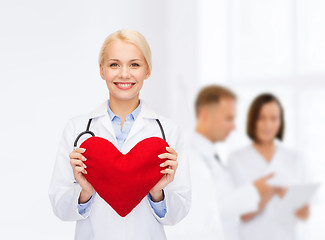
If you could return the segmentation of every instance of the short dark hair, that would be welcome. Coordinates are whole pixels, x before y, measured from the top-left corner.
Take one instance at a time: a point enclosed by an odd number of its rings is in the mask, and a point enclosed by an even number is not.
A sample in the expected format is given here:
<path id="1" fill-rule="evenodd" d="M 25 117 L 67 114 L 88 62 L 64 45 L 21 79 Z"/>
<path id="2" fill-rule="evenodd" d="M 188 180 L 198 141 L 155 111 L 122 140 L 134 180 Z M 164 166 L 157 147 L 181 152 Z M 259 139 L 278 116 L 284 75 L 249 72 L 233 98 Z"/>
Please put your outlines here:
<path id="1" fill-rule="evenodd" d="M 257 141 L 256 134 L 256 125 L 261 109 L 264 105 L 268 103 L 273 102 L 277 103 L 280 109 L 280 114 L 281 124 L 278 132 L 276 136 L 279 140 L 282 140 L 284 136 L 285 123 L 284 120 L 284 111 L 282 105 L 277 97 L 272 94 L 268 93 L 264 93 L 262 94 L 257 96 L 252 103 L 250 107 L 248 112 L 247 125 L 247 134 L 251 140 L 256 141 Z"/>
<path id="2" fill-rule="evenodd" d="M 199 92 L 199 93 L 196 99 L 195 106 L 196 117 L 197 115 L 198 117 L 198 112 L 200 107 L 210 104 L 215 103 L 219 103 L 221 99 L 227 98 L 230 99 L 236 100 L 236 95 L 230 90 L 224 87 L 216 85 L 210 85 L 205 87 Z"/>

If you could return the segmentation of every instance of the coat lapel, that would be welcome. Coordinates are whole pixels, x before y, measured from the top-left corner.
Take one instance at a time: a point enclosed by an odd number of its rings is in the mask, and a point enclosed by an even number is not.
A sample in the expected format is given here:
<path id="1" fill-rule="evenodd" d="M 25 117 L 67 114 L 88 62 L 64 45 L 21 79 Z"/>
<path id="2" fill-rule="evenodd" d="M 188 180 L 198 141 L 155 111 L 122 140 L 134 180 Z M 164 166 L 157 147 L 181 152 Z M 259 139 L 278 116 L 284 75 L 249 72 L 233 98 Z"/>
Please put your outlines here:
<path id="1" fill-rule="evenodd" d="M 146 124 L 148 118 L 149 119 L 159 119 L 159 115 L 157 114 L 149 108 L 145 102 L 141 99 L 142 103 L 142 107 L 140 113 L 136 119 L 131 129 L 125 142 L 126 142 L 131 138 L 135 136 L 141 131 L 142 131 Z M 100 118 L 98 119 L 101 125 L 113 136 L 115 146 L 117 144 L 116 137 L 111 120 L 109 118 L 108 111 L 107 113 L 108 104 L 108 100 L 107 100 L 103 103 L 97 108 L 89 114 L 89 118 Z"/>
<path id="2" fill-rule="evenodd" d="M 141 100 L 142 102 L 142 108 L 140 113 L 136 119 L 130 131 L 126 140 L 126 142 L 131 138 L 141 131 L 145 126 L 148 118 L 149 119 L 157 119 L 159 118 L 158 114 L 157 114 L 148 107 L 146 103 Z"/>
<path id="3" fill-rule="evenodd" d="M 113 136 L 113 138 L 115 141 L 116 143 L 116 137 L 111 120 L 110 121 L 109 116 L 107 110 L 108 104 L 108 100 L 107 100 L 103 103 L 97 108 L 89 114 L 89 118 L 94 118 L 92 119 L 98 118 L 98 120 L 103 127 Z M 100 135 L 99 137 L 101 137 Z"/>

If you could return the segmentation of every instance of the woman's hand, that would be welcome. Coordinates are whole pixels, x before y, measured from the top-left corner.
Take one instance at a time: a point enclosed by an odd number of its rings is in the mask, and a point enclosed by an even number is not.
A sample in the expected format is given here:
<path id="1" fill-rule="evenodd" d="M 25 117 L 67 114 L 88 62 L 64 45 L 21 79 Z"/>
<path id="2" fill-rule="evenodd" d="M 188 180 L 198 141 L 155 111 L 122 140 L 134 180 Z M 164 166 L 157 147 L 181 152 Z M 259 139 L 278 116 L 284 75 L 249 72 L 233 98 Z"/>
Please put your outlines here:
<path id="1" fill-rule="evenodd" d="M 277 195 L 281 198 L 283 198 L 288 190 L 286 188 L 278 187 L 274 187 L 267 184 L 267 180 L 268 180 L 274 176 L 274 174 L 270 174 L 255 181 L 254 184 L 255 186 L 258 190 L 260 194 L 261 200 L 259 203 L 258 211 L 246 214 L 245 214 L 241 216 L 241 220 L 244 222 L 249 222 L 263 211 L 269 202 L 273 197 L 273 196 Z"/>
<path id="2" fill-rule="evenodd" d="M 253 183 L 259 194 L 261 199 L 268 198 L 273 194 L 273 190 L 271 186 L 268 184 L 267 183 L 268 180 L 274 177 L 274 173 L 270 174 L 258 179 L 255 181 Z"/>
<path id="3" fill-rule="evenodd" d="M 162 189 L 166 187 L 169 183 L 173 181 L 176 170 L 178 166 L 177 158 L 177 154 L 175 150 L 173 148 L 167 147 L 166 146 L 167 153 L 164 153 L 157 156 L 162 159 L 167 159 L 165 162 L 160 165 L 160 167 L 166 167 L 167 165 L 167 168 L 161 171 L 162 175 L 163 173 L 164 175 L 156 185 L 149 192 L 153 201 L 156 202 L 163 201 L 164 197 Z"/>
<path id="4" fill-rule="evenodd" d="M 298 218 L 302 220 L 307 220 L 309 216 L 310 212 L 309 209 L 309 205 L 307 205 L 303 206 L 303 207 L 296 210 L 295 215 Z"/>
<path id="5" fill-rule="evenodd" d="M 252 212 L 247 214 L 245 214 L 241 216 L 241 220 L 244 222 L 248 222 L 255 218 L 255 217 L 261 213 L 272 198 L 273 197 L 275 193 L 274 194 L 271 186 L 271 192 L 269 192 L 262 197 L 260 203 L 259 201 L 258 210 L 256 212 Z"/>
<path id="6" fill-rule="evenodd" d="M 70 161 L 71 167 L 72 167 L 75 180 L 79 183 L 82 188 L 82 190 L 79 197 L 79 203 L 84 203 L 88 201 L 95 192 L 94 188 L 93 187 L 86 179 L 83 174 L 87 174 L 86 168 L 88 167 L 83 163 L 87 160 L 82 154 L 87 150 L 82 148 L 77 148 L 69 154 Z"/>
<path id="7" fill-rule="evenodd" d="M 274 187 L 274 191 L 276 195 L 278 195 L 279 198 L 284 198 L 284 197 L 288 191 L 288 189 L 283 187 Z"/>

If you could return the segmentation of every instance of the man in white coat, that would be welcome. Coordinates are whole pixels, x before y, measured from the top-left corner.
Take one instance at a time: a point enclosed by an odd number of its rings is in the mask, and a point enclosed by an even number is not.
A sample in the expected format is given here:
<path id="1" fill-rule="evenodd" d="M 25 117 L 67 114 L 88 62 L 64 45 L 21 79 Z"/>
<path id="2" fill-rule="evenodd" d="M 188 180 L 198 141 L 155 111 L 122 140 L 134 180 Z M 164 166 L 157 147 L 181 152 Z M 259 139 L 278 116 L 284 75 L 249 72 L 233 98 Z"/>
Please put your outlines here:
<path id="1" fill-rule="evenodd" d="M 188 154 L 190 161 L 192 192 L 192 205 L 188 216 L 176 226 L 166 228 L 167 238 L 173 240 L 181 240 L 202 239 L 206 240 L 219 239 L 238 239 L 238 233 L 237 229 L 241 215 L 258 209 L 262 199 L 266 198 L 271 191 L 270 187 L 266 184 L 266 180 L 273 176 L 266 176 L 242 187 L 235 189 L 233 182 L 227 170 L 220 160 L 218 155 L 215 151 L 215 143 L 224 141 L 235 126 L 234 121 L 235 115 L 236 95 L 227 89 L 219 86 L 209 86 L 201 90 L 198 96 L 195 104 L 197 119 L 196 130 L 189 139 L 188 150 Z"/>

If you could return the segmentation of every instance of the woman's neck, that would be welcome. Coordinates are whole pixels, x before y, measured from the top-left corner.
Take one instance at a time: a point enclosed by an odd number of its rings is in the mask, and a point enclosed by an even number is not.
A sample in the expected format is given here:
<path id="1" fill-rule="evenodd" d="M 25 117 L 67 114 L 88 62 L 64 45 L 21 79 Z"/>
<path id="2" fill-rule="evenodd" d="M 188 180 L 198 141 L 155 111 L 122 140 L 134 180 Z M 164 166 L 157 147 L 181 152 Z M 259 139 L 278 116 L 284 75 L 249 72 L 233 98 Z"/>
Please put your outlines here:
<path id="1" fill-rule="evenodd" d="M 120 118 L 122 122 L 121 126 L 122 126 L 124 122 L 127 115 L 131 113 L 138 107 L 139 103 L 139 97 L 136 97 L 130 100 L 120 100 L 110 96 L 109 105 L 109 106 L 113 113 L 119 117 L 121 117 Z"/>
<path id="2" fill-rule="evenodd" d="M 275 145 L 274 141 L 266 142 L 256 142 L 256 140 L 253 144 L 253 146 L 264 158 L 267 162 L 270 162 L 272 159 L 274 155 L 275 151 Z"/>

